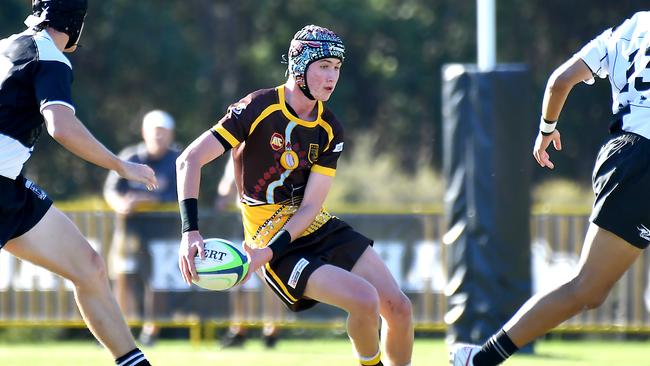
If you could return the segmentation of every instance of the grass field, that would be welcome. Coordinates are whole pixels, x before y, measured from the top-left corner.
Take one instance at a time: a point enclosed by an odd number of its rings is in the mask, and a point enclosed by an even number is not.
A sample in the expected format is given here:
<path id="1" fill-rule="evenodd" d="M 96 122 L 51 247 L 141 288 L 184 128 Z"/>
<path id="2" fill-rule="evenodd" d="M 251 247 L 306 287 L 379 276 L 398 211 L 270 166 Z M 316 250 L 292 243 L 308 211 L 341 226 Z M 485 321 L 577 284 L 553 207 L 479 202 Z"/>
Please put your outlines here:
<path id="1" fill-rule="evenodd" d="M 186 341 L 164 341 L 151 348 L 145 350 L 154 366 L 198 366 L 202 365 L 273 366 L 288 365 L 333 366 L 356 365 L 348 341 L 341 339 L 315 339 L 311 340 L 281 340 L 275 350 L 265 350 L 259 341 L 253 340 L 247 343 L 245 348 L 233 350 L 221 350 L 216 347 L 205 344 L 199 347 L 193 347 Z M 635 364 L 647 364 L 647 342 L 619 341 L 544 341 L 537 344 L 535 356 L 517 355 L 505 365 L 512 366 L 605 366 Z M 57 342 L 59 343 L 0 344 L 0 366 L 62 366 L 75 365 L 109 366 L 114 364 L 107 352 L 92 342 Z M 446 365 L 446 349 L 441 339 L 417 339 L 415 347 L 413 361 L 413 366 L 436 365 Z"/>

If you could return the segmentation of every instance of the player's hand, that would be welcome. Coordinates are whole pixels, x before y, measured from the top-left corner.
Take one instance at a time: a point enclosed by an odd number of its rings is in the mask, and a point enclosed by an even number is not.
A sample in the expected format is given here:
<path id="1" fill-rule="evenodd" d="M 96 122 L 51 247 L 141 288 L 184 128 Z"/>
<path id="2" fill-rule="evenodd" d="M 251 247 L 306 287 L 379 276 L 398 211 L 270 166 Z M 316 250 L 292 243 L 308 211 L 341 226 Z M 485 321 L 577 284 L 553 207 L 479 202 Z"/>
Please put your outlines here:
<path id="1" fill-rule="evenodd" d="M 189 231 L 182 234 L 181 242 L 180 242 L 178 254 L 179 258 L 179 268 L 184 281 L 190 286 L 193 280 L 198 280 L 198 274 L 197 274 L 194 261 L 197 253 L 202 260 L 205 259 L 204 246 L 203 239 L 199 231 Z"/>
<path id="2" fill-rule="evenodd" d="M 156 179 L 154 171 L 149 166 L 142 164 L 135 163 L 126 161 L 122 161 L 120 169 L 117 172 L 120 176 L 126 179 L 139 182 L 145 185 L 149 191 L 158 189 L 157 179 Z"/>
<path id="3" fill-rule="evenodd" d="M 535 159 L 541 167 L 547 167 L 553 170 L 554 165 L 550 158 L 548 153 L 546 150 L 552 142 L 555 150 L 560 151 L 562 150 L 561 140 L 559 131 L 556 129 L 549 135 L 545 136 L 540 132 L 538 134 L 534 144 L 533 155 Z"/>
<path id="4" fill-rule="evenodd" d="M 267 247 L 259 249 L 255 249 L 244 243 L 243 246 L 244 249 L 248 258 L 249 264 L 248 272 L 245 277 L 241 282 L 241 284 L 245 283 L 251 276 L 254 273 L 260 268 L 267 263 L 272 259 L 273 253 L 271 249 Z"/>

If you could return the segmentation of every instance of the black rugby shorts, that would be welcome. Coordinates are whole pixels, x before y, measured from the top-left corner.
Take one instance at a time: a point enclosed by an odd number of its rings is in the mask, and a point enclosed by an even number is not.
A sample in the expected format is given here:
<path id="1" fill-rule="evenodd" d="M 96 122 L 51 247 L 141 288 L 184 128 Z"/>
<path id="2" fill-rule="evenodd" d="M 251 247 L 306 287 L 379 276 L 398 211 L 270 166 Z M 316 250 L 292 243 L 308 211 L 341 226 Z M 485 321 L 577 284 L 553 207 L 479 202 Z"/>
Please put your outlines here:
<path id="1" fill-rule="evenodd" d="M 643 249 L 647 248 L 650 242 L 650 140 L 635 134 L 622 132 L 613 136 L 601 148 L 594 167 L 592 180 L 594 192 L 596 196 L 590 220 L 598 226 L 615 234 L 636 247 Z"/>
<path id="2" fill-rule="evenodd" d="M 309 309 L 319 302 L 303 296 L 307 281 L 312 273 L 321 266 L 328 264 L 350 271 L 367 248 L 373 245 L 373 241 L 352 229 L 348 224 L 334 216 L 319 229 L 308 235 L 294 240 L 291 244 L 292 249 L 283 256 L 275 260 L 263 267 L 263 276 L 266 283 L 290 310 L 296 312 Z"/>
<path id="3" fill-rule="evenodd" d="M 0 175 L 0 249 L 10 240 L 26 233 L 40 221 L 52 204 L 52 201 L 42 189 L 32 182 L 20 175 L 14 180 Z"/>

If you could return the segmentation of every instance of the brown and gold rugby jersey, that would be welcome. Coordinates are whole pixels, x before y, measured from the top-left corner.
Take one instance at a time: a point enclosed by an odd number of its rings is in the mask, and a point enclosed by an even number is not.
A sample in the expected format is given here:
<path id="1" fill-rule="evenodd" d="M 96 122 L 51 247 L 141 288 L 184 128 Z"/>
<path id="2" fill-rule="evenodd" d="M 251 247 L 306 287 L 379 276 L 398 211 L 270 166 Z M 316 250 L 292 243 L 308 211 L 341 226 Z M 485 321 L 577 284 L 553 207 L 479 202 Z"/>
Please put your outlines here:
<path id="1" fill-rule="evenodd" d="M 325 108 L 321 101 L 317 102 L 317 119 L 313 121 L 301 120 L 286 102 L 283 85 L 276 88 L 260 90 L 250 94 L 238 102 L 229 106 L 227 114 L 210 130 L 227 150 L 236 147 L 245 142 L 240 152 L 241 176 L 237 177 L 240 181 L 244 229 L 247 242 L 259 247 L 267 245 L 269 239 L 280 229 L 299 207 L 311 172 L 334 176 L 338 159 L 343 148 L 343 128 L 332 112 Z M 316 230 L 332 217 L 322 208 L 320 213 L 303 235 L 306 235 Z"/>

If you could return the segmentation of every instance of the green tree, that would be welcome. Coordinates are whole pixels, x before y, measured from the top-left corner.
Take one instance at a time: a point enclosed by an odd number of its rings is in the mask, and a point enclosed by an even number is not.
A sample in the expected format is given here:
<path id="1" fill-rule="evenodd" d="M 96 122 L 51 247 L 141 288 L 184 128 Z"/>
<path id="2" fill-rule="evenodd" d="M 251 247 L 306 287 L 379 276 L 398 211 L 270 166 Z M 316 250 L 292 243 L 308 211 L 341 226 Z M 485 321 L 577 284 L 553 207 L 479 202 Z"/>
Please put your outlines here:
<path id="1" fill-rule="evenodd" d="M 252 1 L 215 0 L 161 1 L 157 0 L 91 1 L 80 50 L 71 56 L 75 70 L 74 97 L 80 118 L 113 152 L 139 140 L 140 118 L 150 108 L 163 108 L 172 113 L 178 121 L 177 139 L 184 145 L 218 121 L 228 105 L 253 90 L 278 85 L 284 81 L 286 66 L 280 62 L 295 31 L 310 23 L 324 25 L 338 32 L 346 43 L 347 51 L 341 79 L 330 105 L 346 126 L 347 146 L 354 150 L 356 137 L 367 134 L 377 138 L 375 144 L 365 144 L 372 154 L 392 154 L 399 169 L 395 174 L 413 174 L 422 168 L 439 168 L 441 161 L 441 66 L 446 63 L 474 63 L 476 58 L 475 27 L 475 1 L 429 0 L 274 0 Z M 629 0 L 616 1 L 498 0 L 498 62 L 524 62 L 531 69 L 536 103 L 540 104 L 546 78 L 554 68 L 602 30 L 619 23 L 639 9 L 641 2 Z M 556 155 L 557 170 L 554 175 L 587 181 L 595 152 L 606 131 L 610 100 L 608 83 L 602 81 L 593 87 L 578 87 L 570 97 L 560 125 L 565 143 L 563 152 Z M 28 166 L 27 174 L 43 185 L 54 198 L 65 198 L 77 195 L 98 193 L 106 172 L 71 156 L 48 137 L 44 136 Z M 26 0 L 4 0 L 0 17 L 0 35 L 4 37 L 23 29 L 22 20 L 30 11 Z M 206 182 L 218 180 L 223 160 L 205 170 Z M 210 199 L 215 185 L 203 184 L 202 197 Z M 540 170 L 535 170 L 538 177 L 548 176 Z"/>

